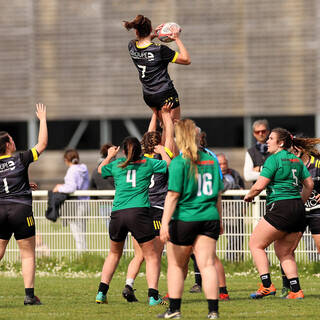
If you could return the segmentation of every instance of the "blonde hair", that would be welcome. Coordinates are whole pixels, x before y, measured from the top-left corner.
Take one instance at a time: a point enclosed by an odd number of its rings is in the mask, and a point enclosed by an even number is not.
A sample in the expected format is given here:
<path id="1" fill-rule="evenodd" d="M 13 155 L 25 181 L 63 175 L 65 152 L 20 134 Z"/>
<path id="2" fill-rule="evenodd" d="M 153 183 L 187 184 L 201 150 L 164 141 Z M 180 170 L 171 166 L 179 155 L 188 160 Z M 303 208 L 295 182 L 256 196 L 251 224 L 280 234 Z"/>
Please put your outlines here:
<path id="1" fill-rule="evenodd" d="M 184 158 L 190 161 L 190 175 L 193 173 L 196 179 L 198 174 L 197 162 L 199 158 L 198 152 L 197 139 L 197 132 L 195 123 L 189 119 L 184 119 L 177 122 L 174 127 L 175 129 L 176 142 L 178 147 L 182 154 L 183 158 Z"/>

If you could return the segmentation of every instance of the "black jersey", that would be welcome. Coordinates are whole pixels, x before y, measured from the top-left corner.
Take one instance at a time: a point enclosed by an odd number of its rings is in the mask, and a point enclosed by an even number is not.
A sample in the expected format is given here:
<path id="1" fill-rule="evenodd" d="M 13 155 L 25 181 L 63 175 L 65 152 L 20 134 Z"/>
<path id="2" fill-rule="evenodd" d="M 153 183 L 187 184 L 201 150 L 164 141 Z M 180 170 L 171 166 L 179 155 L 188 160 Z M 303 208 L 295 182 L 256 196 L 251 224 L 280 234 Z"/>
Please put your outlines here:
<path id="1" fill-rule="evenodd" d="M 175 51 L 164 45 L 152 43 L 144 47 L 138 47 L 135 40 L 131 40 L 128 45 L 129 52 L 134 63 L 139 73 L 139 77 L 143 87 L 143 92 L 146 94 L 153 94 L 169 90 L 173 88 L 173 84 L 171 80 L 167 70 L 169 62 L 175 62 L 175 61 L 179 53 Z"/>
<path id="2" fill-rule="evenodd" d="M 320 159 L 313 156 L 311 156 L 310 159 L 309 163 L 307 164 L 308 172 L 309 170 L 311 176 L 314 183 L 314 187 L 312 192 L 308 200 L 306 201 L 305 205 L 306 211 L 314 213 L 320 214 L 320 203 L 314 197 L 320 193 Z"/>
<path id="3" fill-rule="evenodd" d="M 149 188 L 149 196 L 150 206 L 162 209 L 164 208 L 165 197 L 166 197 L 168 189 L 168 171 L 165 173 L 157 173 L 153 174 Z M 154 155 L 144 154 L 145 157 L 152 158 L 160 160 L 162 160 L 162 159 L 161 155 L 157 154 Z M 172 152 L 167 148 L 165 148 L 166 151 L 170 158 L 174 157 L 173 156 Z"/>
<path id="4" fill-rule="evenodd" d="M 28 168 L 30 163 L 36 161 L 38 158 L 38 154 L 35 148 L 24 152 L 22 152 L 12 156 L 0 156 L 0 203 L 13 203 L 11 202 L 26 204 L 32 206 L 32 194 L 29 183 L 28 172 Z"/>

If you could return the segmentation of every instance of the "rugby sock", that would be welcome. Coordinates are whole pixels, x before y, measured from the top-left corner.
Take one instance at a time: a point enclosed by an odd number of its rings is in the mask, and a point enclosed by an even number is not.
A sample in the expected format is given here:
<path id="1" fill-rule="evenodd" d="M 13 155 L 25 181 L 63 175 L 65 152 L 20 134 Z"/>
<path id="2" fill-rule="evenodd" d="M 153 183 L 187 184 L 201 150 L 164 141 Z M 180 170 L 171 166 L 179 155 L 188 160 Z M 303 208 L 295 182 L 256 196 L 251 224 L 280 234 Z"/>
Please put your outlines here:
<path id="1" fill-rule="evenodd" d="M 290 284 L 288 278 L 287 278 L 283 269 L 281 265 L 280 265 L 282 277 L 282 281 L 283 287 L 288 288 L 290 288 Z"/>
<path id="2" fill-rule="evenodd" d="M 178 299 L 169 298 L 169 302 L 170 304 L 169 308 L 171 312 L 180 311 L 181 305 L 181 299 L 182 298 Z"/>
<path id="3" fill-rule="evenodd" d="M 264 287 L 267 288 L 269 288 L 271 286 L 272 282 L 271 283 L 270 273 L 266 274 L 264 274 L 260 276 L 262 282 Z"/>
<path id="4" fill-rule="evenodd" d="M 126 285 L 130 286 L 132 289 L 134 284 L 134 279 L 132 279 L 128 278 L 127 280 L 126 278 Z"/>
<path id="5" fill-rule="evenodd" d="M 25 292 L 26 296 L 28 296 L 32 298 L 34 297 L 34 288 L 25 288 Z"/>
<path id="6" fill-rule="evenodd" d="M 208 305 L 209 313 L 212 312 L 218 312 L 218 299 L 207 299 Z"/>
<path id="7" fill-rule="evenodd" d="M 198 267 L 195 256 L 194 255 L 193 253 L 191 256 L 191 257 L 193 261 L 194 266 L 195 282 L 197 284 L 201 287 L 202 285 L 202 279 L 199 268 Z"/>
<path id="8" fill-rule="evenodd" d="M 156 300 L 160 299 L 159 298 L 159 295 L 158 290 L 150 288 L 148 290 L 148 297 L 152 297 Z"/>
<path id="9" fill-rule="evenodd" d="M 219 293 L 228 294 L 228 292 L 227 287 L 219 287 Z"/>
<path id="10" fill-rule="evenodd" d="M 102 292 L 105 296 L 107 294 L 109 287 L 109 285 L 105 283 L 100 282 L 98 292 Z"/>
<path id="11" fill-rule="evenodd" d="M 299 282 L 299 278 L 297 277 L 298 278 L 293 278 L 289 279 L 290 287 L 291 291 L 293 292 L 297 292 L 301 290 L 300 284 Z"/>

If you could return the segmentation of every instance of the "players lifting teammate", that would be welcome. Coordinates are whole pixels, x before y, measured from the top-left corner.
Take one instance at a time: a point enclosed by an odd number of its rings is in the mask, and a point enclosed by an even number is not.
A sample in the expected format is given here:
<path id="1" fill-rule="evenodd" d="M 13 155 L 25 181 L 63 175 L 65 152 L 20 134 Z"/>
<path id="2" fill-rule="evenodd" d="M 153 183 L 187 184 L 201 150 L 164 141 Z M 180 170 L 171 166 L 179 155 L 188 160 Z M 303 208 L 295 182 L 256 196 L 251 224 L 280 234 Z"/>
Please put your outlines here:
<path id="1" fill-rule="evenodd" d="M 162 134 L 156 130 L 156 123 L 154 117 L 151 119 L 148 131 L 143 136 L 141 144 L 144 157 L 149 158 L 164 160 L 169 164 L 171 159 L 178 154 L 174 139 L 174 130 L 172 120 L 169 113 L 170 111 L 171 104 L 163 106 L 161 111 L 163 122 L 163 130 Z M 155 239 L 155 249 L 160 258 L 165 245 L 160 241 L 159 234 L 165 198 L 167 193 L 168 172 L 165 173 L 156 173 L 152 176 L 151 183 L 149 187 L 149 192 L 150 208 L 149 213 L 152 218 L 156 236 Z M 135 254 L 128 267 L 125 287 L 122 294 L 125 299 L 129 302 L 133 302 L 137 301 L 133 288 L 134 281 L 138 273 L 143 260 L 143 253 L 135 239 L 133 241 Z M 167 155 L 166 160 L 161 156 L 159 152 L 159 148 L 164 148 Z"/>
<path id="2" fill-rule="evenodd" d="M 24 281 L 25 292 L 24 305 L 37 305 L 41 304 L 39 298 L 34 295 L 35 263 L 35 223 L 32 210 L 32 195 L 28 175 L 28 168 L 31 163 L 38 160 L 39 155 L 44 151 L 47 145 L 48 137 L 46 118 L 46 107 L 42 104 L 36 104 L 37 109 L 36 114 L 40 122 L 38 143 L 30 150 L 13 155 L 16 150 L 15 144 L 11 136 L 5 131 L 0 132 L 0 260 L 3 257 L 8 243 L 13 233 L 20 250 L 22 265 L 22 273 Z"/>
<path id="3" fill-rule="evenodd" d="M 173 102 L 171 113 L 172 119 L 180 119 L 180 104 L 178 94 L 168 73 L 168 66 L 169 62 L 186 65 L 191 63 L 189 54 L 183 43 L 179 37 L 179 30 L 173 27 L 170 38 L 174 40 L 179 48 L 179 52 L 174 51 L 165 45 L 152 43 L 152 41 L 155 35 L 152 31 L 151 21 L 146 17 L 142 15 L 137 15 L 133 21 L 124 21 L 124 26 L 127 30 L 136 29 L 136 39 L 129 42 L 128 47 L 131 58 L 139 73 L 139 77 L 142 84 L 144 101 L 152 109 L 154 113 L 161 109 L 163 105 L 169 102 Z"/>
<path id="4" fill-rule="evenodd" d="M 128 232 L 132 234 L 139 244 L 146 262 L 146 275 L 149 289 L 148 294 L 149 306 L 160 304 L 163 300 L 159 297 L 158 288 L 158 283 L 160 271 L 160 256 L 155 252 L 154 237 L 154 230 L 152 221 L 149 211 L 150 203 L 149 201 L 148 190 L 153 173 L 164 173 L 168 170 L 166 161 L 145 158 L 141 156 L 141 146 L 139 141 L 133 137 L 127 137 L 123 142 L 125 157 L 120 158 L 110 162 L 119 152 L 120 147 L 110 147 L 108 150 L 108 155 L 98 167 L 98 171 L 103 177 L 114 176 L 116 191 L 111 216 L 111 221 L 109 226 L 110 242 L 110 251 L 102 269 L 101 280 L 96 298 L 96 303 L 106 303 L 107 299 L 107 292 L 115 270 L 122 255 L 123 248 Z M 164 149 L 158 150 L 164 159 L 166 156 Z"/>

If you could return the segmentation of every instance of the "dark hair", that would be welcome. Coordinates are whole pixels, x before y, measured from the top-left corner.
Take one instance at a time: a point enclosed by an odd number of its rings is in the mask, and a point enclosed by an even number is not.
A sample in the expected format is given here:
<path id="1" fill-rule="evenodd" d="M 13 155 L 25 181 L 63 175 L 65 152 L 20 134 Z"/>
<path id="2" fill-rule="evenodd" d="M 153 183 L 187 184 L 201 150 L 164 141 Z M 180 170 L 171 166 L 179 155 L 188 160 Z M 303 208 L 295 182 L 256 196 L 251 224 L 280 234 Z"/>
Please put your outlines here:
<path id="1" fill-rule="evenodd" d="M 69 149 L 65 151 L 64 155 L 64 159 L 73 164 L 78 164 L 79 162 L 79 156 L 78 152 L 74 149 Z"/>
<path id="2" fill-rule="evenodd" d="M 4 131 L 0 131 L 0 155 L 2 155 L 6 153 L 7 147 L 6 143 L 9 143 L 10 141 L 10 140 L 8 132 Z"/>
<path id="3" fill-rule="evenodd" d="M 295 149 L 299 149 L 304 153 L 318 157 L 320 157 L 320 152 L 316 147 L 319 143 L 320 145 L 320 139 L 318 138 L 298 137 L 294 137 L 293 140 L 293 146 Z"/>
<path id="4" fill-rule="evenodd" d="M 290 149 L 293 145 L 293 139 L 294 139 L 292 134 L 287 130 L 283 128 L 274 128 L 276 129 L 272 129 L 272 133 L 273 132 L 277 134 L 277 138 L 278 142 L 281 141 L 283 142 L 283 149 Z"/>
<path id="5" fill-rule="evenodd" d="M 128 21 L 123 21 L 124 23 L 124 27 L 128 30 L 132 29 L 133 28 L 138 31 L 138 36 L 142 38 L 149 36 L 152 30 L 152 25 L 150 19 L 140 14 L 135 17 L 135 19 L 130 22 Z"/>
<path id="6" fill-rule="evenodd" d="M 102 145 L 100 149 L 100 155 L 104 158 L 106 158 L 108 154 L 108 149 L 113 146 L 111 143 L 107 143 L 103 145 Z"/>
<path id="7" fill-rule="evenodd" d="M 143 136 L 141 141 L 142 151 L 143 153 L 152 154 L 154 151 L 154 147 L 160 144 L 161 142 L 161 136 L 160 132 L 156 131 L 151 131 L 153 132 L 146 132 Z"/>
<path id="8" fill-rule="evenodd" d="M 208 144 L 207 143 L 207 138 L 206 140 L 207 135 L 203 130 L 200 134 L 199 141 L 200 139 L 200 146 L 204 148 L 207 148 Z"/>
<path id="9" fill-rule="evenodd" d="M 119 167 L 123 168 L 127 167 L 130 162 L 139 160 L 139 159 L 141 155 L 141 145 L 138 139 L 134 137 L 128 136 L 130 137 L 126 137 L 123 142 L 123 146 L 124 152 L 126 156 L 126 161 L 120 164 Z"/>

